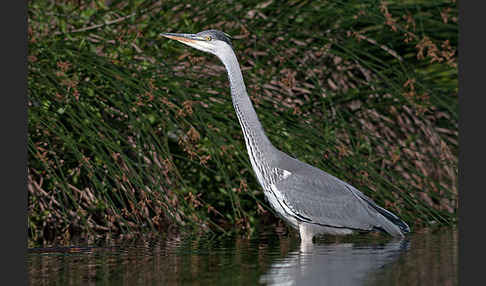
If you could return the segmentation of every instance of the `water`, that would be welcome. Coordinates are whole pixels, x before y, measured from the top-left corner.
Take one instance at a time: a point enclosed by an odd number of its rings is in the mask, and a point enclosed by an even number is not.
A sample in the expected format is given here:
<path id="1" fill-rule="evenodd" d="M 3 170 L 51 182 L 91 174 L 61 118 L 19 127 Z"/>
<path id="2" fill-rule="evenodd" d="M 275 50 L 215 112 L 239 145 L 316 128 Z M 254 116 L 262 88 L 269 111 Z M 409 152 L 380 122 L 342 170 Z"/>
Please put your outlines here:
<path id="1" fill-rule="evenodd" d="M 118 242 L 103 246 L 42 249 L 29 249 L 27 256 L 29 279 L 30 285 L 294 285 L 457 285 L 458 235 L 456 229 L 440 229 L 409 235 L 405 240 L 393 240 L 383 236 L 367 236 L 348 238 L 327 238 L 316 243 L 301 245 L 298 239 L 290 237 L 279 237 L 275 234 L 264 234 L 251 239 L 202 237 L 161 239 L 142 239 Z"/>

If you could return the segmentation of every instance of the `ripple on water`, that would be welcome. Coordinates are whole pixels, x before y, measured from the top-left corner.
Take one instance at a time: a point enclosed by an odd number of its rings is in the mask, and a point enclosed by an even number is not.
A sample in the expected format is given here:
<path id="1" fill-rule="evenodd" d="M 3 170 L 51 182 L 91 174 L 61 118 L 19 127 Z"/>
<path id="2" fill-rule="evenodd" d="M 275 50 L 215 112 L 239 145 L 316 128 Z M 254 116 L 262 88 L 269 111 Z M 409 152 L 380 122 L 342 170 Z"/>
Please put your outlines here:
<path id="1" fill-rule="evenodd" d="M 441 229 L 412 234 L 403 240 L 393 240 L 386 237 L 361 236 L 349 238 L 328 238 L 318 241 L 314 244 L 301 244 L 299 240 L 292 236 L 278 236 L 272 233 L 246 239 L 235 237 L 201 236 L 195 237 L 175 237 L 168 239 L 134 239 L 90 246 L 76 246 L 53 248 L 30 248 L 27 257 L 29 280 L 31 285 L 85 285 L 89 284 L 114 285 L 177 285 L 181 284 L 198 285 L 228 285 L 232 284 L 255 285 L 259 284 L 278 285 L 418 285 L 457 285 L 457 229 Z"/>

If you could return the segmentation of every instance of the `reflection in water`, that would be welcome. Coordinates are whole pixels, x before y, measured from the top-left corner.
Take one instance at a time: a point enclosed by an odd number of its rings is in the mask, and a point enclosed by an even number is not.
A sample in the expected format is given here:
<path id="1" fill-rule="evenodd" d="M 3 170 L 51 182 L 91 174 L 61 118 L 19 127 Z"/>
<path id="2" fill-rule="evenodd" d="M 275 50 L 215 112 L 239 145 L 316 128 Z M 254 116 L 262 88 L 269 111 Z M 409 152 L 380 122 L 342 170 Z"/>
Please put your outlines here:
<path id="1" fill-rule="evenodd" d="M 321 242 L 301 245 L 299 240 L 291 237 L 279 237 L 275 234 L 258 236 L 252 239 L 203 237 L 176 238 L 139 238 L 135 240 L 112 241 L 87 246 L 77 242 L 77 247 L 38 249 L 29 249 L 27 256 L 28 273 L 30 285 L 228 285 L 404 285 L 457 285 L 457 231 L 453 229 L 442 229 L 438 231 L 412 234 L 406 240 L 377 243 L 375 237 L 362 237 L 346 239 L 346 243 Z"/>
<path id="2" fill-rule="evenodd" d="M 260 282 L 272 285 L 362 285 L 366 278 L 387 264 L 396 260 L 400 254 L 409 248 L 409 240 L 395 240 L 382 245 L 369 245 L 361 246 L 350 243 L 328 244 L 314 244 L 310 243 L 302 244 L 299 249 L 288 254 L 286 258 L 276 260 L 272 265 L 268 273 L 261 277 Z"/>

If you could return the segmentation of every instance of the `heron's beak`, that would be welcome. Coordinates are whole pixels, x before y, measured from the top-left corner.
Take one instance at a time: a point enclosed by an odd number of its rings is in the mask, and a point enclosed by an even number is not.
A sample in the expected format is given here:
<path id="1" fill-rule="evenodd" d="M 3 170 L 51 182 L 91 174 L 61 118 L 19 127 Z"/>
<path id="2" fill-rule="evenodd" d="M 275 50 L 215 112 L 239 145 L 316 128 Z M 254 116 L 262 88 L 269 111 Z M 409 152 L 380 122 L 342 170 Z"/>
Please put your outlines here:
<path id="1" fill-rule="evenodd" d="M 196 35 L 192 34 L 172 33 L 161 33 L 160 36 L 163 36 L 168 38 L 171 39 L 179 41 L 179 42 L 196 44 L 198 40 L 201 40 Z"/>
<path id="2" fill-rule="evenodd" d="M 199 36 L 196 34 L 192 34 L 172 33 L 161 33 L 160 35 L 167 38 L 175 40 L 196 49 L 206 52 L 210 53 L 214 53 L 214 52 L 210 43 L 208 43 L 208 40 L 203 37 Z"/>

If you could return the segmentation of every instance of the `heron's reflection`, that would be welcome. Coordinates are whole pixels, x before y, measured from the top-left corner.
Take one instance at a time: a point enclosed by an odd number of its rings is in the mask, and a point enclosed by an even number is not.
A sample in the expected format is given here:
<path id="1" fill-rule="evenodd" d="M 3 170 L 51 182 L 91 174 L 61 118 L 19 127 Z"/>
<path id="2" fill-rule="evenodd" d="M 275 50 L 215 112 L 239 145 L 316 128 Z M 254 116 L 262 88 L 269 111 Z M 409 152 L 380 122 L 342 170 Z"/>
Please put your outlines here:
<path id="1" fill-rule="evenodd" d="M 272 264 L 271 268 L 260 278 L 260 283 L 264 283 L 270 285 L 360 285 L 381 268 L 388 264 L 392 263 L 404 252 L 409 249 L 409 241 L 405 239 L 394 240 L 384 244 L 371 244 L 362 245 L 354 243 L 322 244 L 302 243 L 299 249 L 291 252 L 284 258 L 275 260 Z"/>

